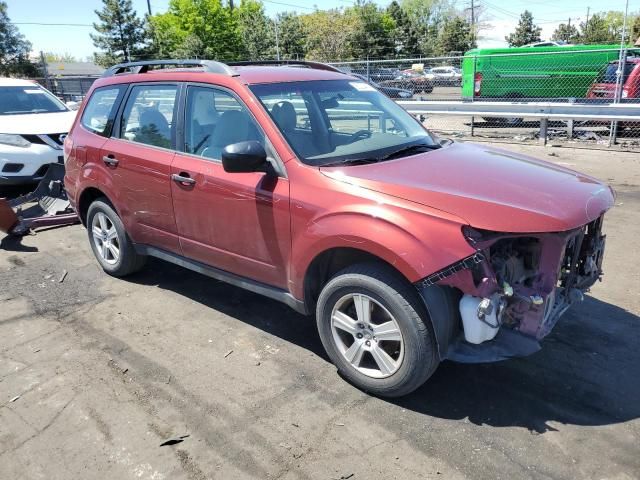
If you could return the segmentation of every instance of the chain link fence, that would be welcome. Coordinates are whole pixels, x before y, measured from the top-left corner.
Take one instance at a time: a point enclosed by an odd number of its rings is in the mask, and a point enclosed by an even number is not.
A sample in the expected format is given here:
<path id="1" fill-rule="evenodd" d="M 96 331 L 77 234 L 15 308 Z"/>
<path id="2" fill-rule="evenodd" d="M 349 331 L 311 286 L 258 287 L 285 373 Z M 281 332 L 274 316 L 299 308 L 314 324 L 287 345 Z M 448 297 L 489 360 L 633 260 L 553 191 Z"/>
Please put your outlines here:
<path id="1" fill-rule="evenodd" d="M 479 50 L 473 50 L 462 56 L 384 60 L 371 60 L 331 63 L 337 67 L 377 86 L 382 92 L 395 99 L 407 99 L 437 101 L 544 102 L 595 103 L 617 103 L 640 102 L 640 48 L 614 48 L 610 46 L 577 46 L 556 51 L 541 51 L 534 47 L 513 53 L 506 51 L 484 54 Z M 518 118 L 448 116 L 444 114 L 423 116 L 424 124 L 436 133 L 457 137 L 483 137 L 517 141 L 535 140 L 539 136 L 540 122 Z M 550 121 L 547 126 L 547 140 L 605 145 L 620 144 L 626 147 L 640 148 L 640 118 L 637 122 Z"/>
<path id="2" fill-rule="evenodd" d="M 93 83 L 99 77 L 93 76 L 75 76 L 73 77 L 42 77 L 33 79 L 46 88 L 59 98 L 66 102 L 79 102 L 83 100 Z"/>

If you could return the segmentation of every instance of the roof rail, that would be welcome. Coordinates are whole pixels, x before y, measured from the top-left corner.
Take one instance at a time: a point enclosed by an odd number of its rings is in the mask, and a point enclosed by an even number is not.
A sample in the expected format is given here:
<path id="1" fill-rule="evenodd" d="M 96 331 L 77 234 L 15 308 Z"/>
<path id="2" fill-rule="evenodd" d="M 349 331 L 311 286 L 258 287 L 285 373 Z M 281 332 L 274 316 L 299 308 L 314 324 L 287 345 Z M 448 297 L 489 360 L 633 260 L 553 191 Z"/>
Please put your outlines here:
<path id="1" fill-rule="evenodd" d="M 172 60 L 158 60 L 138 61 L 119 64 L 112 66 L 103 73 L 102 77 L 107 77 L 120 74 L 127 73 L 135 74 L 140 73 L 146 73 L 152 66 L 167 66 L 190 67 L 190 66 L 201 67 L 208 73 L 217 73 L 236 77 L 238 73 L 226 64 L 216 61 L 191 59 L 187 60 L 183 59 L 174 59 Z"/>
<path id="2" fill-rule="evenodd" d="M 289 66 L 294 66 L 305 67 L 313 69 L 330 71 L 344 74 L 344 72 L 333 66 L 319 62 L 298 60 L 263 60 L 259 61 L 246 61 L 228 62 L 228 66 L 244 66 L 261 65 L 266 66 L 270 65 Z"/>

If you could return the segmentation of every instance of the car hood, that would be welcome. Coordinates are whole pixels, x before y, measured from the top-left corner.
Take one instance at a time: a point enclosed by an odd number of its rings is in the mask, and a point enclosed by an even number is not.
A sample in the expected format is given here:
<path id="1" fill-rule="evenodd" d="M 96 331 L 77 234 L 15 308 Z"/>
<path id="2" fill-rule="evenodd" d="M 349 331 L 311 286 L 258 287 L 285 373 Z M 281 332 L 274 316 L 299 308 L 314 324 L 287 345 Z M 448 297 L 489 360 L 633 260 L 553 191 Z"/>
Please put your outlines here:
<path id="1" fill-rule="evenodd" d="M 77 111 L 65 111 L 61 112 L 30 114 L 0 115 L 0 133 L 11 134 L 40 134 L 63 133 L 69 132 L 76 115 Z"/>
<path id="2" fill-rule="evenodd" d="M 462 218 L 476 228 L 503 232 L 524 233 L 564 231 L 579 227 L 597 218 L 613 205 L 614 195 L 610 188 L 595 178 L 534 158 L 500 149 L 464 143 L 454 143 L 443 148 L 425 153 L 374 164 L 342 167 L 321 167 L 322 173 L 337 180 L 380 192 L 444 211 Z"/>

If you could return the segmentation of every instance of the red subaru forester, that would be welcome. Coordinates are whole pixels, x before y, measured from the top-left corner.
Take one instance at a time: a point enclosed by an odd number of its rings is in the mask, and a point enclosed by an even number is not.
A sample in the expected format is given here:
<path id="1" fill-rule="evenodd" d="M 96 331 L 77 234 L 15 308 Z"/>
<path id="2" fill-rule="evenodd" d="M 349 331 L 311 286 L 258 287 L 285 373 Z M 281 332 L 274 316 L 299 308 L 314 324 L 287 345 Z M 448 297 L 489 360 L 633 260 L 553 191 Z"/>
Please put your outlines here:
<path id="1" fill-rule="evenodd" d="M 488 147 L 436 139 L 415 118 L 370 85 L 326 65 L 308 62 L 222 64 L 214 61 L 163 60 L 113 66 L 93 86 L 64 145 L 67 193 L 88 231 L 89 242 L 101 267 L 112 276 L 124 276 L 139 270 L 151 255 L 284 302 L 300 312 L 316 315 L 319 333 L 326 351 L 341 373 L 359 388 L 385 397 L 410 393 L 428 379 L 441 360 L 484 362 L 533 353 L 565 310 L 600 277 L 604 246 L 603 215 L 613 204 L 613 190 L 594 178 L 533 158 Z"/>

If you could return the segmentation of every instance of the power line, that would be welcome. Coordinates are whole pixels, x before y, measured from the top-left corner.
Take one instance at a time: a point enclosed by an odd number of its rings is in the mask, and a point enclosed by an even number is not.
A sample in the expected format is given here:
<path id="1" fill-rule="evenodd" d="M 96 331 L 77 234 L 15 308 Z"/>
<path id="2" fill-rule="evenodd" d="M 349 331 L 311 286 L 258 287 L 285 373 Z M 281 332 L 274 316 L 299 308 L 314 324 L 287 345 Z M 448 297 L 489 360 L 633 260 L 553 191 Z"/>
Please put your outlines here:
<path id="1" fill-rule="evenodd" d="M 16 25 L 26 25 L 49 26 L 60 26 L 81 27 L 93 27 L 93 24 L 66 23 L 58 23 L 36 22 L 10 22 L 11 24 Z"/>
<path id="2" fill-rule="evenodd" d="M 271 0 L 262 0 L 263 2 L 268 3 L 285 6 L 294 8 L 298 8 L 302 9 L 315 11 L 315 8 L 311 7 L 308 7 L 300 5 L 282 2 Z"/>

